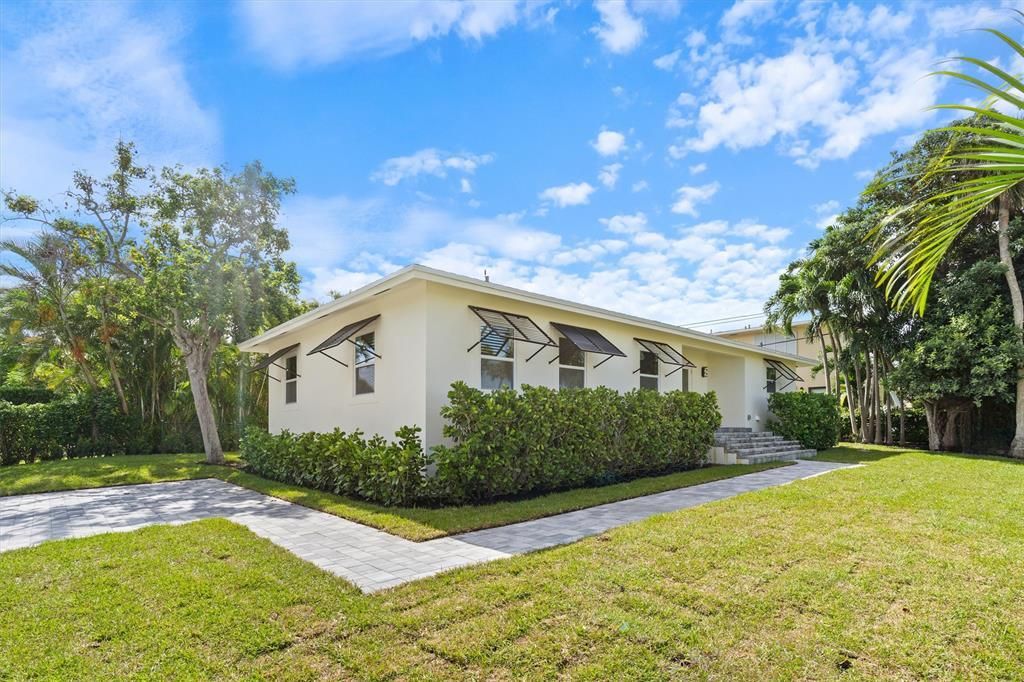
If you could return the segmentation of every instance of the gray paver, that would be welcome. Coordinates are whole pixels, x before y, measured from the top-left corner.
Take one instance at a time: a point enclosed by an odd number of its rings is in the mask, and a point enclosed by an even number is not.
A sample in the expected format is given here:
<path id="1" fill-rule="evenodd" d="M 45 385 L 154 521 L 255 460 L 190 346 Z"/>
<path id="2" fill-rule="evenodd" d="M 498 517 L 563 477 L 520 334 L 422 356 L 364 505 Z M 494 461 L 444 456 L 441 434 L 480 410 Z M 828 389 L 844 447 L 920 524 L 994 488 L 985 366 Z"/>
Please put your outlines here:
<path id="1" fill-rule="evenodd" d="M 369 593 L 447 570 L 564 544 L 656 515 L 806 478 L 850 465 L 802 460 L 794 465 L 588 508 L 554 516 L 417 543 L 350 521 L 214 479 L 147 484 L 5 497 L 0 497 L 0 552 L 31 546 L 47 540 L 133 530 L 158 523 L 177 524 L 217 517 L 237 522 L 306 560 L 348 580 Z"/>

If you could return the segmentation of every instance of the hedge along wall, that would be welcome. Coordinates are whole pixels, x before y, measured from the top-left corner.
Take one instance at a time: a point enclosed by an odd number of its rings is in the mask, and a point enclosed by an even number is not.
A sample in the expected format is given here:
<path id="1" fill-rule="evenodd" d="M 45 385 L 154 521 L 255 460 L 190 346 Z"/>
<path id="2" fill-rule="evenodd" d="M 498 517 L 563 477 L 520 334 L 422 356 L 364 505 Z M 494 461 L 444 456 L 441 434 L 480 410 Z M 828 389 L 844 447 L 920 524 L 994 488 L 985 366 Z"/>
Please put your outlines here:
<path id="1" fill-rule="evenodd" d="M 240 447 L 242 456 L 253 471 L 272 479 L 361 498 L 392 506 L 414 504 L 425 496 L 427 484 L 425 476 L 426 460 L 417 427 L 404 427 L 396 433 L 396 442 L 389 442 L 379 435 L 366 439 L 361 432 L 348 433 L 338 430 L 328 433 L 309 433 L 295 434 L 285 431 L 272 436 L 258 427 L 250 427 L 243 436 Z"/>
<path id="2" fill-rule="evenodd" d="M 803 392 L 773 393 L 769 398 L 768 404 L 772 417 L 769 421 L 769 429 L 789 440 L 797 441 L 805 448 L 821 450 L 833 447 L 838 443 L 841 426 L 841 417 L 836 397 L 827 394 Z"/>
<path id="3" fill-rule="evenodd" d="M 64 398 L 52 402 L 16 404 L 0 399 L 0 464 L 14 464 L 19 462 L 99 455 L 124 454 L 131 431 L 128 419 L 119 412 L 116 398 L 110 393 L 101 391 Z"/>
<path id="4" fill-rule="evenodd" d="M 609 483 L 636 477 L 702 466 L 721 421 L 716 395 L 676 391 L 663 394 L 639 389 L 623 394 L 605 387 L 565 390 L 525 386 L 519 391 L 505 389 L 487 393 L 457 382 L 448 394 L 449 404 L 441 411 L 447 422 L 444 433 L 455 444 L 435 448 L 432 459 L 437 466 L 433 484 L 439 495 L 449 502 L 476 501 Z"/>
<path id="5" fill-rule="evenodd" d="M 715 394 L 635 391 L 623 395 L 606 388 L 559 390 L 535 387 L 484 392 L 459 382 L 453 385 L 442 415 L 447 419 L 445 434 L 454 444 L 436 447 L 429 456 L 424 454 L 417 427 L 399 429 L 394 442 L 342 432 L 269 435 L 258 428 L 247 431 L 241 445 L 242 456 L 253 470 L 269 478 L 366 499 L 386 505 L 445 504 L 480 501 L 618 481 L 641 476 L 701 466 L 721 420 Z"/>

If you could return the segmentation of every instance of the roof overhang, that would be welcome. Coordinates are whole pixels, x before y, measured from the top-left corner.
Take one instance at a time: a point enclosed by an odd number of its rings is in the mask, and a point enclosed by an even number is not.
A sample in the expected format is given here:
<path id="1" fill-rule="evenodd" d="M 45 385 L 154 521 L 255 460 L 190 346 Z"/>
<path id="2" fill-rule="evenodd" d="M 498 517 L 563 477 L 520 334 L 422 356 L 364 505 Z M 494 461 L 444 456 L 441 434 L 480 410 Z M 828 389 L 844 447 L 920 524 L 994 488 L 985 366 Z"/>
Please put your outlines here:
<path id="1" fill-rule="evenodd" d="M 697 344 L 699 348 L 719 352 L 730 352 L 766 356 L 803 366 L 812 366 L 817 363 L 812 359 L 762 348 L 756 346 L 679 326 L 560 299 L 419 265 L 413 263 L 385 277 L 279 325 L 259 335 L 237 344 L 242 352 L 270 352 L 270 342 L 333 314 L 367 301 L 390 290 L 417 280 L 476 291 L 526 303 L 533 304 L 673 335 Z"/>

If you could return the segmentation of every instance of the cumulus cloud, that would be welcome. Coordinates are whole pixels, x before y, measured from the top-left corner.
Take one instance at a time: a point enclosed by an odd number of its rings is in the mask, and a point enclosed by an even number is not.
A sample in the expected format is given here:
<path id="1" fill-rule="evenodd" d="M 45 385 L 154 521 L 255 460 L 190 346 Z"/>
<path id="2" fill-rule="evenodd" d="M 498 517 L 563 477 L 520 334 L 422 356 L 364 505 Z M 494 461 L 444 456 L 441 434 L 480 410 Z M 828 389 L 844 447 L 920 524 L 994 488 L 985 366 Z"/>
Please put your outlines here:
<path id="1" fill-rule="evenodd" d="M 721 17 L 720 24 L 723 30 L 723 39 L 727 42 L 739 44 L 746 44 L 753 42 L 751 38 L 742 32 L 747 26 L 756 27 L 774 16 L 775 8 L 773 0 L 737 0 Z"/>
<path id="2" fill-rule="evenodd" d="M 408 156 L 389 158 L 371 175 L 371 179 L 389 186 L 394 186 L 405 180 L 424 174 L 442 178 L 446 177 L 449 171 L 455 171 L 472 175 L 479 166 L 491 163 L 495 157 L 491 154 L 475 154 L 465 153 L 453 154 L 432 148 L 426 148 Z M 469 183 L 464 178 L 463 192 Z"/>
<path id="3" fill-rule="evenodd" d="M 693 165 L 690 165 L 688 169 L 691 175 L 698 175 L 706 171 L 708 167 L 706 163 L 701 162 Z"/>
<path id="4" fill-rule="evenodd" d="M 829 200 L 818 204 L 813 207 L 814 212 L 816 216 L 815 224 L 819 229 L 823 229 L 835 223 L 838 216 L 838 210 L 841 204 L 836 200 Z"/>
<path id="5" fill-rule="evenodd" d="M 642 211 L 635 214 L 628 214 L 616 215 L 609 218 L 599 220 L 610 232 L 621 234 L 635 234 L 644 231 L 647 225 L 647 217 Z"/>
<path id="6" fill-rule="evenodd" d="M 675 191 L 676 198 L 671 210 L 674 213 L 693 216 L 698 216 L 696 206 L 701 203 L 705 203 L 711 199 L 717 192 L 719 188 L 719 182 L 714 182 L 703 185 L 697 186 L 682 186 Z"/>
<path id="7" fill-rule="evenodd" d="M 642 21 L 632 14 L 625 0 L 597 0 L 594 5 L 600 17 L 601 24 L 594 26 L 591 30 L 598 38 L 607 51 L 617 54 L 626 54 L 635 49 L 644 39 L 646 31 Z"/>
<path id="8" fill-rule="evenodd" d="M 602 130 L 598 134 L 595 140 L 591 141 L 591 146 L 602 156 L 615 156 L 626 149 L 626 139 L 625 134 L 616 131 L 608 130 Z"/>
<path id="9" fill-rule="evenodd" d="M 564 207 L 588 204 L 590 195 L 597 189 L 585 181 L 578 183 L 571 183 L 564 185 L 551 187 L 544 190 L 539 194 L 539 198 L 545 201 L 550 202 L 559 207 Z"/>
<path id="10" fill-rule="evenodd" d="M 603 166 L 598 176 L 600 182 L 608 189 L 614 189 L 618 181 L 620 172 L 624 166 L 620 163 L 614 163 Z"/>
<path id="11" fill-rule="evenodd" d="M 478 43 L 516 24 L 537 25 L 552 21 L 555 15 L 542 3 L 519 0 L 492 0 L 472 2 L 452 2 L 448 0 L 417 0 L 413 2 L 379 2 L 375 0 L 349 0 L 345 2 L 322 2 L 318 0 L 293 0 L 289 2 L 264 2 L 260 0 L 244 0 L 238 4 L 237 15 L 252 52 L 278 69 L 291 69 L 302 66 L 315 66 L 353 59 L 383 57 L 398 53 L 424 42 L 454 34 L 465 40 Z"/>
<path id="12" fill-rule="evenodd" d="M 0 186 L 50 199 L 67 189 L 75 168 L 103 175 L 108 171 L 115 143 L 120 138 L 135 140 L 145 163 L 159 166 L 179 163 L 188 166 L 216 164 L 220 154 L 220 127 L 215 113 L 200 104 L 188 80 L 179 45 L 183 35 L 175 15 L 168 11 L 153 19 L 139 17 L 130 6 L 112 3 L 71 3 L 38 7 L 45 21 L 34 22 L 42 29 L 21 31 L 3 47 L 3 76 L 0 80 Z"/>
<path id="13" fill-rule="evenodd" d="M 682 54 L 682 50 L 676 50 L 661 56 L 653 60 L 653 65 L 657 68 L 665 71 L 669 71 L 673 70 L 679 59 Z"/>

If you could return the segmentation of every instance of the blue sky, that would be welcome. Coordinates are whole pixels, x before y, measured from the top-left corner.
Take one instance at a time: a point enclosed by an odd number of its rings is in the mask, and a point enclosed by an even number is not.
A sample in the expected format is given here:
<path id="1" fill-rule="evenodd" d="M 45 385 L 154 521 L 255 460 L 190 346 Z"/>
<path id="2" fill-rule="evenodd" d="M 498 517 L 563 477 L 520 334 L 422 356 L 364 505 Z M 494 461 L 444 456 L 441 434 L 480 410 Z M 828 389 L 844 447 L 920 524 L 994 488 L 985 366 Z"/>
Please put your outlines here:
<path id="1" fill-rule="evenodd" d="M 1021 70 L 995 42 L 965 28 L 1014 27 L 1010 2 L 847 3 L 801 2 L 455 2 L 425 0 L 411 3 L 4 3 L 0 39 L 0 186 L 58 200 L 76 167 L 103 173 L 117 136 L 136 140 L 147 163 L 239 166 L 257 158 L 276 174 L 295 177 L 299 192 L 285 202 L 282 223 L 289 229 L 306 296 L 324 300 L 330 290 L 348 291 L 413 261 L 479 277 L 486 268 L 494 281 L 680 324 L 758 312 L 781 271 L 841 208 L 852 203 L 872 172 L 923 130 L 943 121 L 926 107 L 966 96 L 940 79 L 922 77 L 948 56 L 967 52 Z M 23 238 L 30 228 L 7 223 L 3 237 Z"/>

